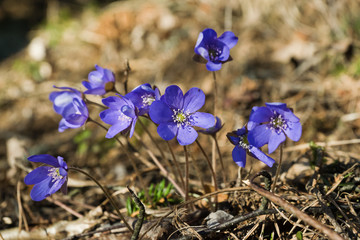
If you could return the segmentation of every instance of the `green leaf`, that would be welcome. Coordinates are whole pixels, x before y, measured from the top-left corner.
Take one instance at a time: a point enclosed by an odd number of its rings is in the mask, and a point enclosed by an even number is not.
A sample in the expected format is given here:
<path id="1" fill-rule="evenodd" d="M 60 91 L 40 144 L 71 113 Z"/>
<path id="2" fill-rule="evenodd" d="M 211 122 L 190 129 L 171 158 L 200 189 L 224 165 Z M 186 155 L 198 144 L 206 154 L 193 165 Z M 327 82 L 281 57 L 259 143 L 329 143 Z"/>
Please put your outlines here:
<path id="1" fill-rule="evenodd" d="M 296 234 L 296 236 L 297 240 L 303 240 L 303 233 L 300 231 L 299 230 Z"/>

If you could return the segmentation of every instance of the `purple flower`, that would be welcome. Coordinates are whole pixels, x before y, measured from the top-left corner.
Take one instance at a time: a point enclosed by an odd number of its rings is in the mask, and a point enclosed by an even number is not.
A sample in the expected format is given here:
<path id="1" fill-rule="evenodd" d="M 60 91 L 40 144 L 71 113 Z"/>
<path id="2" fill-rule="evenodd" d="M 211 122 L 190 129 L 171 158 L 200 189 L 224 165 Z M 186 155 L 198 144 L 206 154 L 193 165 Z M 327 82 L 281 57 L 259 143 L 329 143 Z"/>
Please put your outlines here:
<path id="1" fill-rule="evenodd" d="M 160 98 L 160 94 L 158 89 L 153 90 L 150 85 L 151 84 L 147 83 L 139 86 L 124 96 L 127 98 L 138 108 L 139 112 L 139 116 L 141 116 L 148 113 L 150 108 L 150 106 L 155 100 L 159 100 Z"/>
<path id="2" fill-rule="evenodd" d="M 102 100 L 103 104 L 109 107 L 109 109 L 105 110 L 100 113 L 100 118 L 106 123 L 112 125 L 109 129 L 106 135 L 106 138 L 111 138 L 120 132 L 126 132 L 130 130 L 130 136 L 131 138 L 134 132 L 135 126 L 138 116 L 138 111 L 134 105 L 130 100 L 125 97 L 110 96 Z"/>
<path id="3" fill-rule="evenodd" d="M 68 168 L 63 158 L 59 156 L 56 158 L 50 155 L 47 154 L 35 155 L 28 158 L 29 161 L 35 162 L 39 162 L 47 164 L 53 167 L 45 166 L 41 166 L 37 168 L 32 171 L 26 176 L 24 180 L 25 184 L 30 185 L 35 185 L 32 189 L 30 194 L 31 198 L 35 201 L 40 201 L 53 194 L 60 189 L 65 195 L 67 192 L 67 182 L 68 174 L 67 172 Z"/>
<path id="4" fill-rule="evenodd" d="M 65 129 L 72 128 L 78 128 L 85 124 L 89 116 L 89 112 L 85 103 L 82 99 L 81 93 L 77 90 L 72 88 L 64 87 L 53 87 L 60 89 L 65 89 L 65 91 L 53 92 L 50 94 L 49 99 L 53 102 L 53 106 L 56 113 L 60 114 L 63 117 L 60 122 L 58 130 L 62 133 Z"/>
<path id="5" fill-rule="evenodd" d="M 211 127 L 215 125 L 215 119 L 213 115 L 208 113 L 196 112 L 205 104 L 205 95 L 201 89 L 197 88 L 192 88 L 184 95 L 180 88 L 175 85 L 173 85 L 166 88 L 165 93 L 160 100 L 154 101 L 150 107 L 149 114 L 152 121 L 159 125 L 157 131 L 161 138 L 167 141 L 172 139 L 176 136 L 180 145 L 188 145 L 194 142 L 199 135 L 193 127 L 194 126 L 205 128 Z"/>
<path id="6" fill-rule="evenodd" d="M 237 43 L 238 39 L 233 32 L 229 31 L 224 32 L 218 39 L 217 34 L 213 29 L 207 28 L 200 33 L 197 40 L 195 48 L 195 52 L 196 56 L 200 56 L 204 58 L 207 62 L 206 66 L 208 71 L 216 71 L 221 69 L 221 64 L 231 60 L 230 53 L 230 49 L 234 47 Z"/>
<path id="7" fill-rule="evenodd" d="M 214 135 L 215 134 L 219 131 L 220 131 L 223 126 L 221 121 L 219 117 L 216 116 L 216 121 L 215 125 L 209 128 L 207 128 L 203 130 L 198 130 L 198 132 L 200 132 L 204 134 L 210 135 Z"/>
<path id="8" fill-rule="evenodd" d="M 275 160 L 265 154 L 258 148 L 254 146 L 248 137 L 248 135 L 247 131 L 244 126 L 242 129 L 238 129 L 238 130 L 227 134 L 227 136 L 230 142 L 235 145 L 234 150 L 233 148 L 232 155 L 233 159 L 237 165 L 244 168 L 246 164 L 246 154 L 248 154 L 257 159 L 261 161 L 270 167 L 272 167 L 275 162 Z"/>
<path id="9" fill-rule="evenodd" d="M 268 143 L 268 152 L 273 153 L 280 144 L 280 143 L 284 142 L 287 135 L 292 141 L 297 141 L 300 139 L 302 132 L 302 127 L 299 118 L 295 116 L 293 112 L 283 103 L 266 103 L 266 106 L 262 107 L 255 108 L 251 114 L 249 120 L 250 125 L 248 125 L 249 133 L 248 139 L 252 141 L 258 148 Z"/>
<path id="10" fill-rule="evenodd" d="M 115 79 L 114 73 L 108 69 L 95 65 L 96 71 L 93 71 L 89 73 L 88 78 L 89 81 L 83 81 L 82 83 L 88 90 L 84 92 L 84 94 L 103 95 L 107 92 L 112 90 L 114 89 Z"/>

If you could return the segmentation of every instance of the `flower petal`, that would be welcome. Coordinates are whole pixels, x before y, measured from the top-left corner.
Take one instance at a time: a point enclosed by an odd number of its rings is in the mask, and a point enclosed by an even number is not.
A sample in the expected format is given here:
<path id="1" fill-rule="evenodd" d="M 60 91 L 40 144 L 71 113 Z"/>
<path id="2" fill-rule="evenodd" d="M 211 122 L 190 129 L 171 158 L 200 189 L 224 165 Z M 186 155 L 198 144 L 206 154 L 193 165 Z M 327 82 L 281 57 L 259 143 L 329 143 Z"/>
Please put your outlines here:
<path id="1" fill-rule="evenodd" d="M 212 114 L 208 113 L 200 112 L 195 112 L 195 113 L 191 115 L 192 123 L 192 125 L 203 128 L 209 128 L 214 126 L 215 124 L 215 118 Z"/>
<path id="2" fill-rule="evenodd" d="M 207 70 L 212 71 L 217 71 L 221 69 L 222 63 L 216 63 L 209 61 L 208 61 L 206 65 Z"/>
<path id="3" fill-rule="evenodd" d="M 84 94 L 101 95 L 107 94 L 106 93 L 106 91 L 104 87 L 98 87 L 100 88 L 95 88 L 84 91 Z"/>
<path id="4" fill-rule="evenodd" d="M 268 156 L 259 149 L 253 146 L 249 149 L 249 150 L 252 155 L 256 158 L 264 163 L 270 167 L 272 167 L 275 162 L 275 160 Z"/>
<path id="5" fill-rule="evenodd" d="M 48 176 L 49 172 L 49 171 L 52 167 L 45 166 L 41 166 L 33 170 L 28 174 L 26 175 L 24 179 L 24 183 L 27 185 L 31 185 L 36 184 L 44 180 L 50 176 Z"/>
<path id="6" fill-rule="evenodd" d="M 251 113 L 251 114 L 249 118 L 249 121 L 254 121 L 252 122 L 260 123 L 269 122 L 271 117 L 275 114 L 267 107 L 260 107 Z"/>
<path id="7" fill-rule="evenodd" d="M 235 163 L 240 167 L 244 168 L 246 164 L 246 150 L 242 148 L 238 147 L 240 146 L 235 146 L 232 152 L 232 157 Z"/>
<path id="8" fill-rule="evenodd" d="M 41 154 L 39 155 L 34 155 L 29 157 L 28 160 L 34 162 L 39 162 L 43 163 L 56 167 L 60 167 L 60 166 L 57 159 L 54 157 L 48 154 Z"/>
<path id="9" fill-rule="evenodd" d="M 157 129 L 157 131 L 160 137 L 167 141 L 171 140 L 172 139 L 176 136 L 178 129 L 176 123 L 160 123 L 160 124 Z"/>
<path id="10" fill-rule="evenodd" d="M 180 127 L 178 131 L 177 139 L 180 145 L 182 145 L 182 146 L 191 144 L 195 141 L 198 136 L 198 134 L 195 130 L 195 129 L 189 126 L 183 126 L 185 127 Z"/>
<path id="11" fill-rule="evenodd" d="M 110 108 L 114 109 L 121 110 L 122 106 L 126 104 L 126 103 L 122 98 L 115 96 L 112 96 L 102 99 L 103 104 L 109 107 Z"/>
<path id="12" fill-rule="evenodd" d="M 135 110 L 128 105 L 124 105 L 121 109 L 122 113 L 127 116 L 131 118 L 135 118 L 136 117 Z"/>
<path id="13" fill-rule="evenodd" d="M 136 115 L 133 119 L 132 123 L 131 124 L 130 132 L 129 137 L 131 138 L 133 135 L 135 128 L 137 119 Z"/>
<path id="14" fill-rule="evenodd" d="M 193 113 L 200 109 L 204 104 L 205 102 L 205 95 L 203 91 L 201 89 L 197 88 L 193 87 L 195 88 L 191 88 L 184 96 L 184 104 L 183 106 L 184 112 Z"/>
<path id="15" fill-rule="evenodd" d="M 169 122 L 173 122 L 172 115 L 173 115 L 173 111 L 171 110 L 167 104 L 160 100 L 156 100 L 158 101 L 155 101 L 151 104 L 149 112 L 149 115 L 152 121 L 158 124 Z"/>
<path id="16" fill-rule="evenodd" d="M 226 44 L 230 50 L 232 48 L 237 44 L 238 40 L 238 36 L 237 38 L 234 33 L 230 31 L 227 31 L 223 33 L 218 39 L 219 40 Z"/>
<path id="17" fill-rule="evenodd" d="M 172 85 L 168 87 L 167 87 L 165 91 L 164 98 L 165 101 L 168 105 L 177 110 L 178 109 L 183 109 L 183 104 L 184 100 L 183 97 L 183 93 L 181 89 L 177 86 L 176 85 Z"/>
<path id="18" fill-rule="evenodd" d="M 52 179 L 50 176 L 34 186 L 30 193 L 32 200 L 36 201 L 40 201 L 44 199 L 49 195 L 48 191 L 52 184 Z"/>
<path id="19" fill-rule="evenodd" d="M 117 123 L 111 126 L 108 131 L 105 137 L 108 138 L 112 138 L 117 134 L 122 131 L 128 128 L 130 125 L 132 121 L 131 120 L 129 121 L 120 121 Z"/>
<path id="20" fill-rule="evenodd" d="M 270 137 L 272 132 L 267 125 L 260 125 L 249 131 L 248 136 L 248 140 L 250 145 L 257 147 L 261 147 L 269 142 Z"/>
<path id="21" fill-rule="evenodd" d="M 117 110 L 109 109 L 107 109 L 101 112 L 100 113 L 100 117 L 102 121 L 108 124 L 113 125 L 119 122 L 119 118 L 120 120 L 124 115 L 121 111 Z"/>
<path id="22" fill-rule="evenodd" d="M 286 140 L 286 137 L 284 133 L 282 132 L 278 133 L 275 131 L 271 131 L 271 135 L 269 139 L 268 146 L 268 153 L 270 154 L 275 151 L 280 144 Z"/>
<path id="23" fill-rule="evenodd" d="M 48 193 L 49 194 L 51 195 L 58 191 L 66 181 L 67 179 L 65 176 L 64 178 L 57 180 L 53 182 L 52 181 L 52 186 L 49 188 Z"/>
<path id="24" fill-rule="evenodd" d="M 287 123 L 288 127 L 284 130 L 285 133 L 291 140 L 295 141 L 299 141 L 301 137 L 302 133 L 302 127 L 300 122 L 292 122 L 288 121 Z"/>
<path id="25" fill-rule="evenodd" d="M 222 52 L 218 59 L 220 61 L 224 62 L 228 60 L 230 55 L 230 49 L 225 45 L 223 45 L 221 49 L 222 49 Z"/>

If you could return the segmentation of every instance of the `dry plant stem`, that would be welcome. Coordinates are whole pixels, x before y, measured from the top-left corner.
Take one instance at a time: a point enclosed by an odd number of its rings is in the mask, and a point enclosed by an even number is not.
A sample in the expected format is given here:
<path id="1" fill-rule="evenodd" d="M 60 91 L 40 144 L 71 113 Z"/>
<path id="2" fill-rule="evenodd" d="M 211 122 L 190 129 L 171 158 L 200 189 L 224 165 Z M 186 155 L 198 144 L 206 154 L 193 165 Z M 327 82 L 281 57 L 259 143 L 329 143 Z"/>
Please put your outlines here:
<path id="1" fill-rule="evenodd" d="M 54 199 L 48 198 L 47 199 L 48 201 L 53 203 L 58 206 L 62 208 L 66 211 L 75 216 L 78 218 L 80 218 L 84 217 L 83 215 L 75 211 L 61 202 Z"/>
<path id="2" fill-rule="evenodd" d="M 124 223 L 129 230 L 129 231 L 133 233 L 133 230 L 127 222 L 124 217 L 121 213 L 119 209 L 111 195 L 108 192 L 105 187 L 102 186 L 102 184 L 89 174 L 81 169 L 80 168 L 70 167 L 67 169 L 72 170 L 73 170 L 83 174 L 89 178 L 97 184 L 101 189 L 104 193 L 107 198 L 113 207 L 116 211 L 118 215 Z"/>
<path id="3" fill-rule="evenodd" d="M 268 198 L 271 201 L 277 205 L 281 206 L 284 210 L 294 215 L 306 223 L 310 225 L 321 232 L 325 235 L 331 240 L 345 240 L 340 235 L 317 220 L 306 214 L 284 200 L 272 193 L 264 189 L 257 185 L 251 180 L 249 184 L 251 188 L 264 197 Z"/>
<path id="4" fill-rule="evenodd" d="M 173 150 L 170 145 L 169 142 L 170 141 L 166 141 L 168 148 L 172 156 L 173 160 L 175 164 L 175 167 L 178 177 L 180 180 L 183 188 L 185 188 L 185 185 L 183 177 L 177 160 Z"/>
<path id="5" fill-rule="evenodd" d="M 212 176 L 214 180 L 214 186 L 216 192 L 218 189 L 216 178 L 216 174 L 213 168 L 209 158 L 204 150 L 198 140 L 196 140 L 196 144 L 197 144 L 202 153 L 205 157 L 209 166 Z M 217 209 L 217 194 L 215 197 L 215 212 Z"/>
<path id="6" fill-rule="evenodd" d="M 29 230 L 28 223 L 25 215 L 24 212 L 21 200 L 21 193 L 20 189 L 21 185 L 19 180 L 17 183 L 17 198 L 19 214 L 18 220 L 19 218 L 19 232 L 21 231 L 22 227 L 22 219 L 24 222 L 24 226 L 26 231 L 28 232 Z"/>
<path id="7" fill-rule="evenodd" d="M 125 95 L 127 92 L 128 94 L 128 88 L 127 84 L 128 82 L 129 76 L 131 69 L 129 64 L 129 60 L 127 58 L 126 60 L 126 68 L 124 72 L 125 79 L 124 84 Z"/>
<path id="8" fill-rule="evenodd" d="M 281 171 L 282 160 L 283 154 L 283 145 L 281 142 L 280 147 L 280 151 L 279 162 L 276 172 L 273 184 L 271 188 L 271 192 L 274 192 L 275 190 L 277 181 Z"/>
<path id="9" fill-rule="evenodd" d="M 184 146 L 185 160 L 185 201 L 188 201 L 189 199 L 189 167 L 188 152 L 186 146 Z"/>
<path id="10" fill-rule="evenodd" d="M 156 147 L 159 151 L 163 160 L 165 161 L 168 167 L 174 175 L 176 180 L 178 180 L 173 166 L 168 159 L 169 158 L 166 158 L 164 153 L 163 151 L 155 140 L 150 133 L 146 127 L 142 122 L 139 118 L 139 120 L 138 122 L 143 129 L 150 138 L 153 143 L 154 143 Z"/>
<path id="11" fill-rule="evenodd" d="M 195 171 L 197 172 L 202 186 L 204 193 L 208 192 L 207 191 L 207 187 L 206 189 L 205 183 L 203 177 L 202 171 L 201 171 L 199 166 L 198 165 L 197 161 L 190 155 L 191 159 L 192 159 L 192 163 L 194 164 Z"/>
<path id="12" fill-rule="evenodd" d="M 214 106 L 213 112 L 214 116 L 216 116 L 217 94 L 217 88 L 216 75 L 215 71 L 212 72 L 214 83 L 214 97 L 213 108 Z M 216 146 L 215 139 L 213 139 L 212 144 L 212 164 L 214 172 L 216 172 L 217 168 L 216 159 L 216 155 L 215 150 Z M 213 181 L 214 187 L 215 185 L 216 179 L 213 179 L 214 183 Z"/>
<path id="13" fill-rule="evenodd" d="M 146 185 L 142 177 L 141 173 L 138 168 L 134 160 L 134 158 L 132 154 L 130 154 L 130 153 L 123 144 L 118 137 L 114 137 L 116 140 L 120 145 L 123 151 L 127 156 L 128 157 L 131 164 L 134 169 L 136 174 L 139 179 L 141 186 L 144 190 L 146 189 Z M 90 118 L 88 118 L 88 121 L 90 121 L 96 124 L 105 130 L 108 131 L 108 130 L 106 127 Z M 149 198 L 150 202 L 152 202 L 152 198 L 150 198 L 148 191 L 144 191 L 145 194 L 148 200 Z"/>
<path id="14" fill-rule="evenodd" d="M 139 211 L 138 220 L 135 225 L 133 234 L 132 235 L 131 240 L 137 240 L 139 236 L 140 231 L 144 220 L 145 214 L 145 208 L 143 204 L 133 191 L 127 186 L 127 188 L 130 193 L 131 194 L 134 201 L 139 208 Z"/>
<path id="15" fill-rule="evenodd" d="M 84 99 L 87 104 L 91 104 L 99 107 L 103 109 L 105 109 L 107 108 L 103 105 L 97 103 L 90 100 L 85 97 L 84 98 Z"/>
<path id="16" fill-rule="evenodd" d="M 152 152 L 152 151 L 149 150 L 145 143 L 142 142 L 143 145 L 146 150 L 146 151 L 155 164 L 160 170 L 162 174 L 163 175 L 173 184 L 175 188 L 180 194 L 183 198 L 185 198 L 185 194 L 182 188 L 178 185 L 176 181 L 172 178 L 171 177 L 168 172 Z M 134 136 L 138 139 L 137 140 L 141 141 L 141 139 L 140 138 L 136 132 L 134 132 Z"/>
<path id="17" fill-rule="evenodd" d="M 226 174 L 225 170 L 222 156 L 219 145 L 218 144 L 217 138 L 216 137 L 216 133 L 213 137 L 215 142 L 217 151 L 218 153 L 221 166 L 222 170 L 223 178 L 223 182 L 226 183 Z"/>

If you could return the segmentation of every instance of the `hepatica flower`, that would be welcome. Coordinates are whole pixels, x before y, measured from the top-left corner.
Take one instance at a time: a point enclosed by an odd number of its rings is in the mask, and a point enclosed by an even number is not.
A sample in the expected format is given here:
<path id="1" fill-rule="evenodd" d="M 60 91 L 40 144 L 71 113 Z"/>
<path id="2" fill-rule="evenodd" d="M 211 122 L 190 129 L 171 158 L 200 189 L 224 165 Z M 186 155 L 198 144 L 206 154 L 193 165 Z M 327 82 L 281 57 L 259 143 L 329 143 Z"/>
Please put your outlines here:
<path id="1" fill-rule="evenodd" d="M 248 139 L 252 141 L 258 148 L 268 143 L 268 152 L 273 153 L 280 144 L 280 143 L 284 142 L 287 135 L 292 141 L 297 141 L 300 139 L 302 132 L 302 127 L 299 118 L 295 116 L 293 112 L 283 103 L 266 103 L 266 106 L 256 108 L 251 114 L 249 120 L 250 125 L 248 125 L 249 133 Z"/>
<path id="2" fill-rule="evenodd" d="M 237 43 L 238 39 L 233 32 L 229 31 L 224 32 L 220 37 L 217 37 L 217 33 L 213 29 L 207 28 L 200 33 L 197 40 L 195 48 L 195 56 L 200 56 L 207 61 L 206 66 L 208 71 L 216 71 L 221 69 L 222 63 L 224 63 L 231 60 L 230 53 L 230 49 L 234 47 Z"/>
<path id="3" fill-rule="evenodd" d="M 232 155 L 233 159 L 237 165 L 244 168 L 246 164 L 246 155 L 248 154 L 257 159 L 261 161 L 270 167 L 272 167 L 275 162 L 275 160 L 265 154 L 258 148 L 254 146 L 252 142 L 249 141 L 247 130 L 246 130 L 244 126 L 242 129 L 238 129 L 238 130 L 227 134 L 227 136 L 230 142 L 235 145 L 234 150 L 233 148 Z"/>
<path id="4" fill-rule="evenodd" d="M 88 77 L 88 81 L 83 81 L 82 83 L 88 90 L 85 91 L 84 94 L 103 95 L 107 92 L 112 90 L 114 89 L 115 79 L 113 72 L 108 69 L 95 65 L 96 71 L 93 71 L 89 73 Z"/>
<path id="5" fill-rule="evenodd" d="M 75 89 L 66 87 L 54 87 L 59 89 L 63 89 L 66 91 L 52 92 L 48 98 L 53 102 L 53 106 L 56 113 L 60 114 L 63 117 L 60 122 L 58 130 L 62 133 L 65 129 L 72 128 L 78 128 L 84 125 L 88 118 L 89 114 L 87 107 L 85 103 L 82 99 L 81 92 Z"/>
<path id="6" fill-rule="evenodd" d="M 199 134 L 197 132 L 193 127 L 209 128 L 215 125 L 215 119 L 213 115 L 208 113 L 196 112 L 205 104 L 205 95 L 201 89 L 197 88 L 192 88 L 184 95 L 180 88 L 175 85 L 167 87 L 164 95 L 158 100 L 154 101 L 150 107 L 149 114 L 152 121 L 159 125 L 157 131 L 161 138 L 167 141 L 172 139 L 176 136 L 180 145 L 188 145 L 194 142 Z"/>
<path id="7" fill-rule="evenodd" d="M 41 166 L 37 168 L 32 171 L 26 176 L 24 180 L 25 184 L 30 185 L 34 185 L 30 193 L 31 198 L 35 201 L 40 201 L 53 194 L 60 189 L 65 194 L 67 193 L 67 189 L 68 167 L 63 158 L 59 156 L 56 158 L 50 155 L 47 154 L 35 155 L 28 158 L 29 161 L 35 162 L 39 162 L 44 163 L 51 166 Z"/>
<path id="8" fill-rule="evenodd" d="M 150 106 L 155 100 L 159 100 L 160 98 L 160 94 L 158 89 L 153 90 L 150 85 L 151 84 L 147 83 L 139 86 L 124 96 L 127 98 L 136 106 L 139 111 L 139 116 L 141 116 L 148 113 L 150 108 Z"/>
<path id="9" fill-rule="evenodd" d="M 125 97 L 111 96 L 102 100 L 103 104 L 109 107 L 109 109 L 105 110 L 100 113 L 100 118 L 106 123 L 112 125 L 109 129 L 106 135 L 106 138 L 111 138 L 120 132 L 126 133 L 124 132 L 130 131 L 130 136 L 131 138 L 134 132 L 135 126 L 138 116 L 138 110 L 130 100 Z"/>

